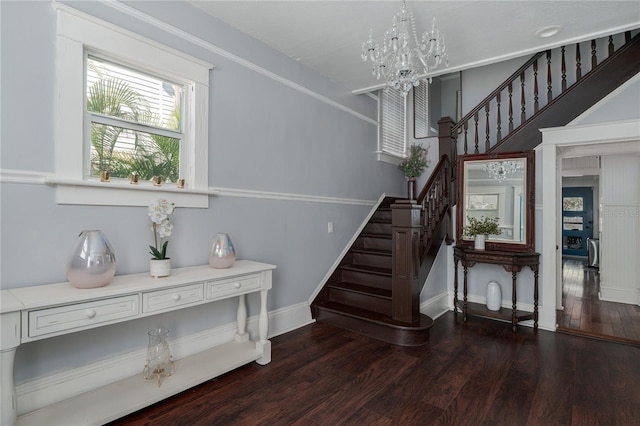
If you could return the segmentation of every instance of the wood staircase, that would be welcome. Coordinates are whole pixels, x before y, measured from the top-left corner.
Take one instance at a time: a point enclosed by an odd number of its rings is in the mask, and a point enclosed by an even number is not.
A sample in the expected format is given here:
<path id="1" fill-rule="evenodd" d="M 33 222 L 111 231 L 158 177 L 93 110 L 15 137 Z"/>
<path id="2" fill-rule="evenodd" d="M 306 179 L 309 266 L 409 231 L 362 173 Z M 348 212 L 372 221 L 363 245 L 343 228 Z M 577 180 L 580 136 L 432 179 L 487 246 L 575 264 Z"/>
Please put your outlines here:
<path id="1" fill-rule="evenodd" d="M 420 293 L 442 242 L 451 243 L 451 208 L 455 200 L 456 163 L 458 154 L 493 152 L 529 151 L 541 142 L 539 128 L 565 125 L 640 71 L 640 33 L 632 38 L 630 32 L 615 37 L 624 41 L 618 49 L 614 49 L 614 36 L 590 43 L 591 69 L 583 75 L 579 43 L 572 49 L 575 54 L 575 82 L 567 76 L 566 47 L 561 47 L 559 72 L 552 69 L 552 51 L 541 52 L 534 56 L 457 123 L 445 116 L 439 123 L 439 151 L 442 157 L 417 200 L 401 200 L 387 197 L 378 205 L 373 215 L 312 303 L 312 315 L 317 320 L 394 344 L 412 346 L 426 344 L 433 320 L 419 311 Z M 599 64 L 595 53 L 598 44 L 607 46 L 608 57 Z M 546 78 L 546 102 L 540 92 L 538 80 L 543 74 Z M 561 92 L 555 95 L 553 77 L 561 74 Z M 514 114 L 514 99 L 519 89 L 520 114 Z M 539 59 L 546 59 L 546 73 L 537 67 Z M 527 112 L 527 99 L 533 104 L 532 112 Z M 503 123 L 502 116 L 509 117 Z"/>
<path id="2" fill-rule="evenodd" d="M 328 323 L 394 344 L 410 346 L 422 344 L 428 342 L 429 330 L 434 320 L 422 314 L 416 323 L 408 323 L 393 320 L 392 315 L 392 212 L 391 206 L 397 199 L 387 197 L 382 201 L 334 273 L 312 304 L 312 313 L 316 320 Z"/>
<path id="3" fill-rule="evenodd" d="M 386 197 L 382 200 L 369 220 L 312 304 L 312 315 L 316 320 L 328 323 L 391 343 L 406 346 L 424 345 L 429 339 L 429 330 L 433 324 L 433 319 L 419 312 L 419 298 L 420 292 L 443 240 L 450 235 L 450 201 L 448 197 L 448 177 L 450 163 L 445 155 L 435 168 L 431 177 L 416 200 L 404 200 Z"/>

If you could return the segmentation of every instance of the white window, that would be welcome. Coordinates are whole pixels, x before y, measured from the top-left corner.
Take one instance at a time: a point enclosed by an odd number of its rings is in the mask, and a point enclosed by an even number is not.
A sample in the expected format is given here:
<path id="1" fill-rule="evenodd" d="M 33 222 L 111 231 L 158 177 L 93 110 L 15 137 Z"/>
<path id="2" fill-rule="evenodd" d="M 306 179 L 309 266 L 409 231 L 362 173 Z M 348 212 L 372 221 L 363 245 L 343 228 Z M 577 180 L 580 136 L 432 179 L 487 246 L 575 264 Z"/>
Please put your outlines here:
<path id="1" fill-rule="evenodd" d="M 378 156 L 379 160 L 391 162 L 399 162 L 401 158 L 406 155 L 406 101 L 399 90 L 386 89 L 379 92 L 379 138 Z"/>
<path id="2" fill-rule="evenodd" d="M 411 126 L 409 121 L 413 121 L 414 131 L 414 139 L 424 138 L 428 136 L 428 82 L 422 81 L 419 85 L 411 90 L 412 94 L 404 97 L 399 90 L 388 89 L 379 91 L 379 114 L 378 153 L 378 160 L 397 164 L 407 156 L 410 142 L 407 129 Z M 409 120 L 408 114 L 413 110 L 413 119 Z M 408 103 L 413 101 L 412 106 Z"/>
<path id="3" fill-rule="evenodd" d="M 208 207 L 208 112 L 209 70 L 214 66 L 63 5 L 56 3 L 57 20 L 56 95 L 56 177 L 48 181 L 57 186 L 57 202 L 62 204 L 147 205 L 160 196 L 169 198 L 179 206 Z M 106 101 L 100 97 L 117 89 L 126 92 L 135 101 L 119 102 L 110 109 L 100 103 Z M 99 176 L 102 169 L 110 171 L 112 178 L 109 182 L 101 182 Z M 163 178 L 163 186 L 153 186 L 148 177 L 157 175 Z M 137 184 L 130 183 L 129 176 L 134 171 L 140 176 Z M 175 182 L 184 178 L 186 188 L 178 188 Z"/>

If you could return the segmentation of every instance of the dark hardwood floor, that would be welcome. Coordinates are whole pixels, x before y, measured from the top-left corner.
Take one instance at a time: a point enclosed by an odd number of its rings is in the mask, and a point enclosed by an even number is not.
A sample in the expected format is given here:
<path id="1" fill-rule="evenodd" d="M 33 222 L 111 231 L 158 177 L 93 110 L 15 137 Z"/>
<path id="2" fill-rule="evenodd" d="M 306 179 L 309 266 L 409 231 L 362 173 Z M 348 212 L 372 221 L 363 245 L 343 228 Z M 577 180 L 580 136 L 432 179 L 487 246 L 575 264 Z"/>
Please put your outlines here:
<path id="1" fill-rule="evenodd" d="M 628 304 L 600 301 L 598 296 L 599 286 L 599 269 L 587 267 L 587 261 L 577 258 L 563 258 L 563 290 L 562 294 L 564 310 L 558 312 L 557 318 L 559 327 L 558 331 L 621 342 L 640 345 L 640 306 Z"/>
<path id="2" fill-rule="evenodd" d="M 315 323 L 272 339 L 272 362 L 265 366 L 250 364 L 115 422 L 111 425 L 505 425 L 640 425 L 640 347 L 613 343 L 522 327 L 514 334 L 509 323 L 470 317 L 465 325 L 461 317 L 449 312 L 435 321 L 429 344 L 418 347 L 395 346 L 322 323 Z"/>

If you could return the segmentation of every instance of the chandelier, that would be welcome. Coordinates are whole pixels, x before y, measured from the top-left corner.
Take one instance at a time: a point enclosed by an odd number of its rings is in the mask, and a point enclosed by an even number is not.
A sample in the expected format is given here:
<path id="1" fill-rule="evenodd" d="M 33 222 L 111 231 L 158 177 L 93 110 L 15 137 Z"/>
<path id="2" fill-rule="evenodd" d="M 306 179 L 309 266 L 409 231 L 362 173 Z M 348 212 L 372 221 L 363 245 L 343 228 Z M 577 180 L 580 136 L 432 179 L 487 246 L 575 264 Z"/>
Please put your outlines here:
<path id="1" fill-rule="evenodd" d="M 484 164 L 484 171 L 488 172 L 491 177 L 496 180 L 500 182 L 504 182 L 508 178 L 512 176 L 516 173 L 521 170 L 523 166 L 522 161 L 493 161 Z"/>
<path id="2" fill-rule="evenodd" d="M 402 8 L 393 18 L 391 28 L 385 32 L 382 47 L 373 38 L 373 32 L 371 28 L 368 40 L 362 44 L 362 59 L 366 62 L 369 58 L 372 63 L 372 73 L 378 79 L 385 77 L 387 87 L 400 90 L 405 97 L 412 87 L 419 85 L 419 76 L 418 67 L 422 66 L 422 72 L 431 83 L 430 73 L 444 61 L 446 66 L 448 66 L 447 54 L 443 35 L 435 27 L 435 17 L 430 31 L 425 31 L 419 40 L 417 35 L 414 17 L 412 13 L 406 9 L 404 0 Z"/>

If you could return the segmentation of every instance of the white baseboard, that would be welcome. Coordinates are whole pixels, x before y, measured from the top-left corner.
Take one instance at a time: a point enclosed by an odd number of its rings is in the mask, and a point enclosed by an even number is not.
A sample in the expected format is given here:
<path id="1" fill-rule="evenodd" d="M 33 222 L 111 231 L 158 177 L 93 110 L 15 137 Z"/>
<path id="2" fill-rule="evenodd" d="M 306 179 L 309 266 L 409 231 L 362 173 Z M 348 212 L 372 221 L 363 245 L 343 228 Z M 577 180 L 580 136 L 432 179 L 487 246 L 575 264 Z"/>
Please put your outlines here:
<path id="1" fill-rule="evenodd" d="M 16 391 L 18 402 L 18 416 L 41 408 L 73 397 L 114 382 L 139 374 L 141 381 L 147 347 L 77 368 L 44 376 L 16 386 Z M 235 322 L 224 325 L 170 341 L 171 352 L 175 360 L 183 358 L 219 345 L 232 340 L 237 330 Z M 269 338 L 288 332 L 313 322 L 309 304 L 306 302 L 269 312 Z M 247 330 L 254 339 L 258 334 L 258 317 L 254 316 L 247 320 Z"/>
<path id="2" fill-rule="evenodd" d="M 444 292 L 425 301 L 420 304 L 420 313 L 421 313 L 430 317 L 433 319 L 436 319 L 450 310 L 449 303 L 448 304 L 449 296 L 449 292 Z"/>

